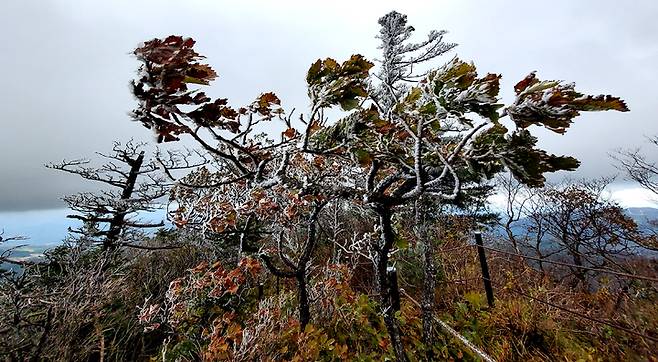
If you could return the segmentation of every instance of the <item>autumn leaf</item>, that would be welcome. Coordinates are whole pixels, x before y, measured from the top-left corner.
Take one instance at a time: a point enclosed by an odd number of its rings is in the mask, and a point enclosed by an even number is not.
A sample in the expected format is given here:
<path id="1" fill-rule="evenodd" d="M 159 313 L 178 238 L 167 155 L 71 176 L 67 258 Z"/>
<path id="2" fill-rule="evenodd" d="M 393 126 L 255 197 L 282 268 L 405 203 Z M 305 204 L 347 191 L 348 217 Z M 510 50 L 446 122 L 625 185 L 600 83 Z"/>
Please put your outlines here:
<path id="1" fill-rule="evenodd" d="M 225 281 L 225 285 L 226 291 L 227 292 L 233 295 L 235 295 L 239 289 L 239 286 L 234 282 L 230 279 L 229 279 Z"/>
<path id="2" fill-rule="evenodd" d="M 624 101 L 619 98 L 608 95 L 603 95 L 593 96 L 589 96 L 585 96 L 578 98 L 573 101 L 573 105 L 580 110 L 587 111 L 591 111 L 614 110 L 624 112 L 630 111 Z"/>
<path id="3" fill-rule="evenodd" d="M 527 76 L 522 80 L 515 85 L 514 89 L 517 95 L 524 91 L 527 88 L 531 85 L 532 85 L 539 82 L 539 81 L 536 77 L 536 72 L 534 71 Z"/>
<path id="4" fill-rule="evenodd" d="M 307 83 L 309 87 L 309 95 L 314 102 L 318 102 L 320 107 L 328 107 L 334 105 L 339 105 L 345 110 L 349 110 L 355 108 L 359 103 L 359 98 L 367 96 L 367 88 L 365 80 L 368 76 L 369 69 L 375 65 L 368 61 L 359 54 L 351 56 L 348 60 L 339 65 L 334 59 L 328 58 L 324 60 L 318 60 L 312 64 L 307 73 Z"/>
<path id="5" fill-rule="evenodd" d="M 286 131 L 282 132 L 282 135 L 289 139 L 290 139 L 294 138 L 297 134 L 297 133 L 296 129 L 292 128 L 288 128 Z"/>
<path id="6" fill-rule="evenodd" d="M 315 158 L 314 156 L 313 162 L 314 166 L 319 169 L 323 169 L 323 168 L 325 164 L 325 160 L 324 158 L 320 156 L 316 156 Z"/>
<path id="7" fill-rule="evenodd" d="M 574 118 L 580 115 L 580 111 L 592 111 L 615 110 L 624 112 L 628 111 L 625 102 L 619 98 L 606 95 L 590 96 L 576 91 L 574 83 L 564 84 L 557 81 L 541 81 L 536 78 L 534 72 L 517 85 L 517 100 L 510 106 L 506 108 L 506 112 L 519 128 L 527 128 L 532 125 L 539 125 L 559 134 L 565 133 L 572 123 Z"/>
<path id="8" fill-rule="evenodd" d="M 379 340 L 378 345 L 381 348 L 386 351 L 387 350 L 388 350 L 390 345 L 390 341 L 388 339 L 384 338 L 383 338 Z"/>
<path id="9" fill-rule="evenodd" d="M 272 109 L 272 105 L 280 105 L 280 100 L 275 94 L 271 92 L 267 92 L 260 95 L 256 101 L 253 106 L 254 111 L 262 115 L 269 115 L 274 112 L 278 113 L 282 112 L 278 109 L 276 110 Z"/>
<path id="10" fill-rule="evenodd" d="M 192 273 L 196 274 L 200 273 L 204 271 L 208 268 L 208 262 L 204 261 L 201 262 L 201 263 L 194 268 L 190 270 Z"/>

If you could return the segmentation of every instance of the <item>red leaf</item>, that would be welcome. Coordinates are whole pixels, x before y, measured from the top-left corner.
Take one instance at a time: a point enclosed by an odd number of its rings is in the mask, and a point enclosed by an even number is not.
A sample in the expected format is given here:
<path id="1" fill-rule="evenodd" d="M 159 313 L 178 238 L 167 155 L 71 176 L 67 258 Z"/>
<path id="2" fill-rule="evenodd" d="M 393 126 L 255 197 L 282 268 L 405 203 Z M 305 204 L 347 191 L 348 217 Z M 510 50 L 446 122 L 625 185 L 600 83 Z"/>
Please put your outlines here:
<path id="1" fill-rule="evenodd" d="M 291 139 L 293 138 L 297 135 L 297 131 L 293 128 L 288 128 L 286 131 L 282 132 L 283 136 L 288 137 L 286 138 Z"/>
<path id="2" fill-rule="evenodd" d="M 536 77 L 536 73 L 537 72 L 533 71 L 521 81 L 514 86 L 514 91 L 515 89 L 516 94 L 520 94 L 522 92 L 530 86 L 535 84 L 539 82 L 539 81 Z"/>

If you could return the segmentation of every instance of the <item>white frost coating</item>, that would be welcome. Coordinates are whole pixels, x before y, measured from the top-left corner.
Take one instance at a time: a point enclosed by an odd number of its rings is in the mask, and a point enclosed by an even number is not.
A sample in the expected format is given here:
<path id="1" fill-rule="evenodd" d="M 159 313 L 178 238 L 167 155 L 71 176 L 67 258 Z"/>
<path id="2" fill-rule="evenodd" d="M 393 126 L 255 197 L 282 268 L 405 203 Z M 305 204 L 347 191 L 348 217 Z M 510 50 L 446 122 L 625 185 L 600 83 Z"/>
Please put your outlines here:
<path id="1" fill-rule="evenodd" d="M 547 90 L 546 92 L 545 90 L 542 96 L 542 101 L 543 103 L 547 103 L 554 94 L 552 90 Z"/>
<path id="2" fill-rule="evenodd" d="M 279 183 L 280 181 L 280 177 L 277 175 L 275 175 L 275 176 L 263 181 L 264 182 L 259 183 L 258 185 L 263 188 L 268 188 L 273 186 Z"/>

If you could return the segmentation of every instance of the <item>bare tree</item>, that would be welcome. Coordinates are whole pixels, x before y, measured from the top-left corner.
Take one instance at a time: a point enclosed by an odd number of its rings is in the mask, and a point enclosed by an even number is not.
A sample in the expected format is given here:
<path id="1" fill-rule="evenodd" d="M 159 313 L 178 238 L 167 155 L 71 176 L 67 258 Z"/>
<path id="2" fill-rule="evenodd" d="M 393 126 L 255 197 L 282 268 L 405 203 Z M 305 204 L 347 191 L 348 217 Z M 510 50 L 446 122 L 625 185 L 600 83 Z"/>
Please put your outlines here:
<path id="1" fill-rule="evenodd" d="M 522 216 L 510 222 L 507 232 L 512 234 L 522 249 L 529 248 L 534 251 L 539 259 L 560 258 L 567 258 L 575 267 L 570 268 L 570 275 L 574 276 L 574 286 L 581 283 L 585 286 L 589 285 L 587 268 L 609 268 L 628 272 L 624 266 L 624 259 L 634 254 L 634 244 L 642 238 L 636 223 L 626 215 L 621 207 L 605 197 L 605 188 L 612 179 L 604 179 L 589 181 L 567 181 L 557 185 L 547 185 L 541 189 L 527 190 L 515 184 L 515 192 L 521 201 L 508 201 L 508 210 L 513 210 L 511 214 Z M 540 259 L 539 266 L 543 271 L 543 264 Z"/>
<path id="2" fill-rule="evenodd" d="M 605 267 L 623 268 L 621 258 L 630 255 L 632 251 L 632 242 L 636 240 L 639 235 L 635 222 L 629 217 L 625 215 L 623 209 L 618 205 L 604 197 L 603 193 L 610 180 L 604 179 L 593 181 L 568 184 L 562 187 L 554 187 L 545 189 L 541 196 L 543 205 L 541 211 L 547 235 L 558 244 L 575 265 L 600 268 Z M 571 273 L 581 282 L 585 283 L 587 270 L 572 267 Z"/>
<path id="3" fill-rule="evenodd" d="M 612 154 L 612 158 L 617 162 L 617 166 L 625 175 L 629 179 L 636 182 L 643 188 L 658 196 L 658 165 L 652 161 L 638 148 L 630 150 L 619 150 Z M 650 250 L 658 251 L 658 220 L 647 220 L 649 225 L 647 236 L 637 241 L 644 247 Z M 648 137 L 649 143 L 653 146 L 658 146 L 658 136 Z"/>
<path id="4" fill-rule="evenodd" d="M 110 187 L 97 193 L 86 192 L 64 197 L 64 200 L 75 213 L 66 217 L 79 220 L 84 224 L 80 227 L 68 229 L 71 233 L 77 236 L 77 240 L 83 244 L 99 244 L 105 249 L 115 249 L 123 246 L 130 247 L 149 248 L 138 243 L 146 236 L 140 231 L 145 229 L 163 227 L 165 222 L 141 221 L 139 213 L 151 212 L 162 208 L 158 203 L 162 197 L 166 195 L 169 186 L 167 181 L 158 170 L 158 164 L 145 158 L 144 144 L 131 142 L 124 144 L 115 142 L 110 154 L 97 153 L 108 162 L 98 167 L 92 167 L 90 160 L 73 160 L 47 165 L 49 168 L 78 175 L 84 179 L 101 183 Z"/>
<path id="5" fill-rule="evenodd" d="M 53 319 L 53 308 L 44 305 L 41 300 L 32 299 L 36 296 L 43 296 L 35 285 L 35 281 L 30 271 L 34 266 L 21 263 L 21 267 L 29 269 L 18 273 L 0 273 L 0 309 L 4 312 L 0 313 L 0 356 L 8 360 L 18 360 L 37 361 L 43 358 L 42 354 L 48 337 L 52 329 Z"/>
<path id="6" fill-rule="evenodd" d="M 636 182 L 646 189 L 658 196 L 658 165 L 654 162 L 648 159 L 646 155 L 642 153 L 641 149 L 637 148 L 630 150 L 619 150 L 611 156 L 618 162 L 618 168 L 630 179 Z M 649 143 L 654 146 L 658 146 L 658 136 L 648 137 Z"/>
<path id="7" fill-rule="evenodd" d="M 513 226 L 517 223 L 524 217 L 528 217 L 530 213 L 529 208 L 531 208 L 531 202 L 533 195 L 533 189 L 524 185 L 516 180 L 510 172 L 505 174 L 501 174 L 496 177 L 496 183 L 498 187 L 498 191 L 505 197 L 505 209 L 498 224 L 504 229 L 508 240 L 512 245 L 517 254 L 521 252 L 520 248 L 520 244 L 527 240 L 518 240 L 521 237 L 527 239 L 527 235 L 522 236 L 515 232 Z"/>

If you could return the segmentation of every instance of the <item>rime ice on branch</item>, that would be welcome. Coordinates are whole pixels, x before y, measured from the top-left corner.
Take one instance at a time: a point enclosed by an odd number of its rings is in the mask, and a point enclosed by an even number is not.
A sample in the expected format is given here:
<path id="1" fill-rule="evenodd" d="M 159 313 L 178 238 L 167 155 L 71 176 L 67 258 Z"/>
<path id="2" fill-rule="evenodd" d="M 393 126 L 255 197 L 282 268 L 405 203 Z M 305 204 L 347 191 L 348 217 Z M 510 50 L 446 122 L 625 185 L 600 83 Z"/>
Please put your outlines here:
<path id="1" fill-rule="evenodd" d="M 406 359 L 390 297 L 393 291 L 385 275 L 396 235 L 393 220 L 400 211 L 411 206 L 422 197 L 438 205 L 457 202 L 469 188 L 475 188 L 507 167 L 520 182 L 536 187 L 545 183 L 544 173 L 577 168 L 576 158 L 552 155 L 536 147 L 537 141 L 528 126 L 539 125 L 561 135 L 581 111 L 628 110 L 621 99 L 609 96 L 589 96 L 577 92 L 571 84 L 538 80 L 533 73 L 515 86 L 516 100 L 509 106 L 499 103 L 500 74 L 478 75 L 474 64 L 454 58 L 438 69 L 425 64 L 455 47 L 442 41 L 445 31 L 431 31 L 426 41 L 410 43 L 412 31 L 404 16 L 393 11 L 380 19 L 382 59 L 376 76 L 369 73 L 374 65 L 358 54 L 341 63 L 329 58 L 312 63 L 306 77 L 311 112 L 299 117 L 300 128 L 281 110 L 279 98 L 272 93 L 262 93 L 252 104 L 234 109 L 225 98 L 211 99 L 194 86 L 208 84 L 218 76 L 193 49 L 194 41 L 176 36 L 148 41 L 134 52 L 142 64 L 138 78 L 132 85 L 139 104 L 132 116 L 157 134 L 158 141 L 174 141 L 186 134 L 194 140 L 216 160 L 212 170 L 204 169 L 177 186 L 173 194 L 178 207 L 172 214 L 179 226 L 196 226 L 222 235 L 237 246 L 238 254 L 248 251 L 243 242 L 250 241 L 273 274 L 297 279 L 302 327 L 311 320 L 306 292 L 308 269 L 317 239 L 318 216 L 329 202 L 340 199 L 369 208 L 377 217 L 376 238 L 370 244 L 382 312 L 398 360 Z M 266 122 L 279 122 L 285 130 L 277 140 L 256 134 L 253 126 Z M 338 119 L 328 119 L 325 111 L 338 106 L 348 114 Z M 499 119 L 509 116 L 516 128 L 508 130 Z"/>
<path id="2" fill-rule="evenodd" d="M 110 154 L 98 154 L 108 162 L 98 167 L 92 167 L 90 160 L 75 160 L 46 165 L 50 168 L 77 175 L 85 179 L 105 184 L 111 188 L 97 193 L 86 192 L 64 197 L 64 200 L 75 213 L 66 217 L 82 221 L 82 227 L 69 230 L 80 243 L 90 245 L 99 244 L 105 249 L 115 249 L 121 247 L 130 247 L 149 248 L 138 244 L 145 239 L 145 234 L 140 230 L 165 226 L 163 222 L 140 222 L 138 213 L 154 211 L 162 207 L 156 202 L 166 195 L 169 184 L 159 171 L 157 164 L 145 158 L 145 152 L 140 149 L 144 145 L 131 142 L 125 144 L 115 143 Z"/>

